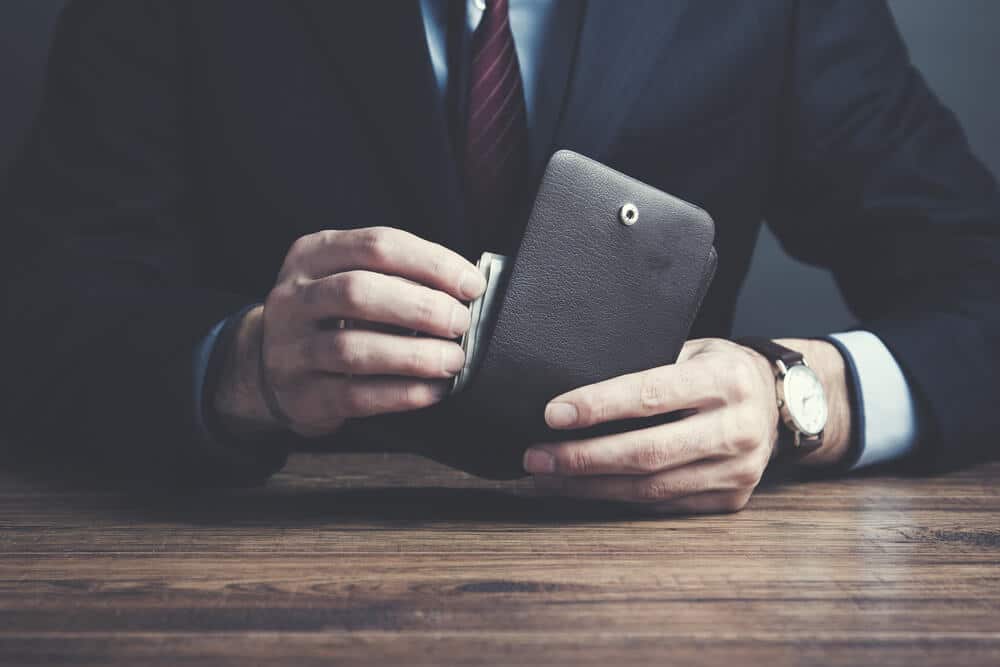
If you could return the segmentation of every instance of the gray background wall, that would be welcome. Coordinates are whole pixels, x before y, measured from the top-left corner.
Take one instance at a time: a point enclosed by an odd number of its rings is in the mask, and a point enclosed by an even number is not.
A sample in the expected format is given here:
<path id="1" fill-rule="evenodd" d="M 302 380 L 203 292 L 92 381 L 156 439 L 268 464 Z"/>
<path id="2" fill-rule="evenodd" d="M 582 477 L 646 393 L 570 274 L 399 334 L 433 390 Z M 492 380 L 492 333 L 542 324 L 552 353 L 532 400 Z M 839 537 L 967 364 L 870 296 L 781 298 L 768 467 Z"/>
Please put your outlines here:
<path id="1" fill-rule="evenodd" d="M 889 0 L 915 62 L 940 97 L 956 112 L 966 129 L 971 145 L 996 175 L 1000 172 L 1000 0 Z M 801 265 L 785 255 L 771 235 L 765 231 L 760 241 L 737 313 L 736 334 L 780 335 L 789 332 L 818 334 L 838 330 L 852 321 L 827 272 Z M 25 129 L 29 126 L 34 110 L 53 22 L 64 0 L 4 0 L 0 5 L 0 130 L 0 176 Z"/>

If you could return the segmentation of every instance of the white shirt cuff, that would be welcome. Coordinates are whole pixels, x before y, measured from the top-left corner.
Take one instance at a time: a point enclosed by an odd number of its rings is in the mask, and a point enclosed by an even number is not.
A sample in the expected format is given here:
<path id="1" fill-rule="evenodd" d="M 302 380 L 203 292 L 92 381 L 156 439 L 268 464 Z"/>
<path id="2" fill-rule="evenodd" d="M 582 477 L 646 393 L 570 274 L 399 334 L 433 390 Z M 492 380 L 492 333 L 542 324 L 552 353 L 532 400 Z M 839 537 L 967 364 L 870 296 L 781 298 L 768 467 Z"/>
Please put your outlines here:
<path id="1" fill-rule="evenodd" d="M 856 431 L 860 454 L 852 469 L 893 461 L 903 457 L 914 449 L 918 435 L 917 415 L 912 394 L 903 372 L 889 350 L 878 337 L 867 331 L 858 330 L 830 335 L 838 345 L 855 377 L 856 405 L 860 406 L 859 427 Z"/>

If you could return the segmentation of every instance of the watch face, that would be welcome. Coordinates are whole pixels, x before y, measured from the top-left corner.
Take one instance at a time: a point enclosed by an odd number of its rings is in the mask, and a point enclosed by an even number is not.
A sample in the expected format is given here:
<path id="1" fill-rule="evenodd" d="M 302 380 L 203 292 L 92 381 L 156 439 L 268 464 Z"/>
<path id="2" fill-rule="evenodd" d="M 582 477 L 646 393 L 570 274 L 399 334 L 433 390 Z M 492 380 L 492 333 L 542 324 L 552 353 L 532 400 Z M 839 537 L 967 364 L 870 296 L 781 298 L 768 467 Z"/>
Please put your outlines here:
<path id="1" fill-rule="evenodd" d="M 806 365 L 795 365 L 788 368 L 784 381 L 784 399 L 789 413 L 798 429 L 807 435 L 817 435 L 825 428 L 828 414 L 826 398 L 822 385 L 814 372 Z"/>

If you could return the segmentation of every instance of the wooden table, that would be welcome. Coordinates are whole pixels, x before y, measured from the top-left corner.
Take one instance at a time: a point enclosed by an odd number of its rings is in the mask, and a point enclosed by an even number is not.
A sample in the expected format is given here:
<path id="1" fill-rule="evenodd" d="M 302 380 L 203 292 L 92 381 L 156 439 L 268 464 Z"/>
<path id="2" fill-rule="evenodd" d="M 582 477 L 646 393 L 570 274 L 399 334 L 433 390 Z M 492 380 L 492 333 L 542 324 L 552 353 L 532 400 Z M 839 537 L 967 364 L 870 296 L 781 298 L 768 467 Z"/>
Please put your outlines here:
<path id="1" fill-rule="evenodd" d="M 840 664 L 845 665 L 1000 664 L 1000 463 L 934 478 L 870 477 L 760 489 L 748 509 L 736 515 L 690 518 L 641 518 L 604 506 L 583 506 L 533 498 L 526 483 L 487 483 L 408 456 L 299 455 L 265 488 L 175 497 L 99 491 L 0 472 L 0 664 L 242 665 L 255 664 L 508 664 L 649 665 Z"/>

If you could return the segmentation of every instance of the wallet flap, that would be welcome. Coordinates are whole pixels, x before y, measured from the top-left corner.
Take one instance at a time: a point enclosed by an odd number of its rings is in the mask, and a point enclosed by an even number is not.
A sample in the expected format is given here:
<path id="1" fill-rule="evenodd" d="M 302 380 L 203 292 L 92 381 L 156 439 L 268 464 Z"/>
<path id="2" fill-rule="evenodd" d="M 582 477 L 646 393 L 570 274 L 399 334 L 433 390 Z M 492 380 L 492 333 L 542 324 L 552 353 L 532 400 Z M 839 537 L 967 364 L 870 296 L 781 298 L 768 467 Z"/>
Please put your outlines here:
<path id="1" fill-rule="evenodd" d="M 706 211 L 573 152 L 557 151 L 548 165 L 523 238 L 481 364 L 464 393 L 456 398 L 469 409 L 520 439 L 545 439 L 554 435 L 544 425 L 543 410 L 549 399 L 579 386 L 676 361 L 715 269 L 714 224 Z"/>

